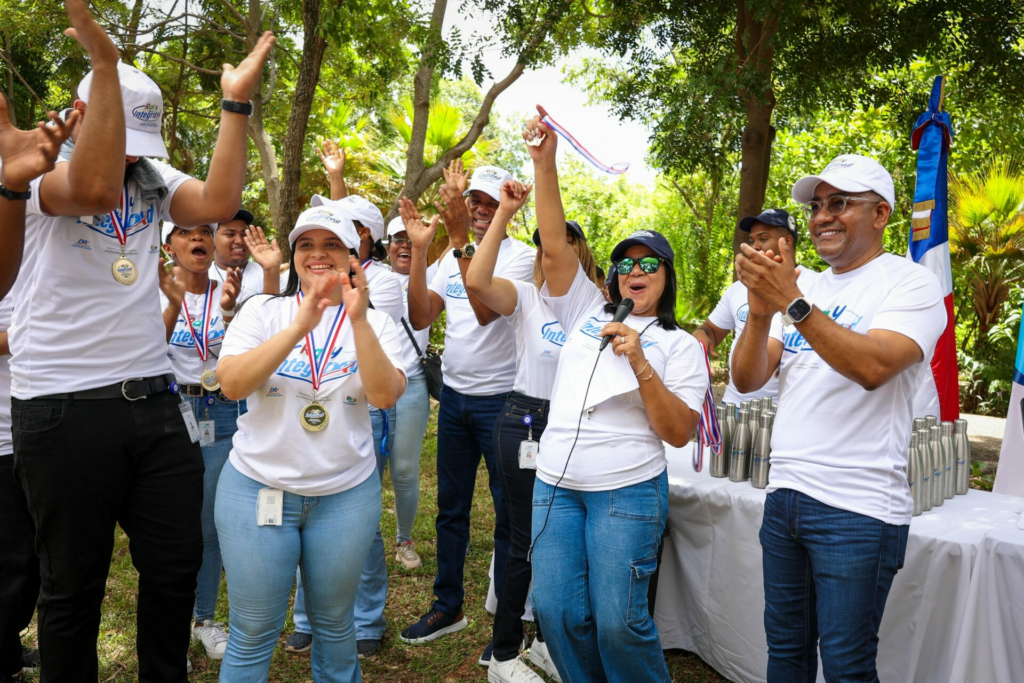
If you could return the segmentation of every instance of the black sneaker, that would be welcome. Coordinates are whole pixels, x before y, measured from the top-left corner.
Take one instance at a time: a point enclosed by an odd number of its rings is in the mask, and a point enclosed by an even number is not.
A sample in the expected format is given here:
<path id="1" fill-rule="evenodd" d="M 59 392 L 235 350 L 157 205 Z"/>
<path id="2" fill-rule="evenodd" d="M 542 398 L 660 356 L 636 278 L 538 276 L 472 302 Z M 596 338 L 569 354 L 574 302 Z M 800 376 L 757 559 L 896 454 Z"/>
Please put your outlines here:
<path id="1" fill-rule="evenodd" d="M 35 674 L 39 672 L 40 664 L 40 659 L 39 650 L 22 646 L 22 656 L 23 668 L 21 672 L 23 674 Z"/>
<path id="2" fill-rule="evenodd" d="M 461 630 L 467 626 L 468 622 L 461 610 L 456 614 L 451 616 L 432 608 L 428 613 L 424 614 L 418 622 L 402 631 L 400 638 L 405 642 L 413 644 L 427 642 Z"/>
<path id="3" fill-rule="evenodd" d="M 358 659 L 360 660 L 373 658 L 378 652 L 380 648 L 381 642 L 380 640 L 357 640 Z"/>
<path id="4" fill-rule="evenodd" d="M 312 634 L 302 633 L 296 631 L 286 639 L 285 650 L 290 653 L 304 653 L 310 651 L 313 639 Z"/>
<path id="5" fill-rule="evenodd" d="M 493 645 L 493 640 L 489 641 L 478 660 L 478 664 L 484 667 L 490 667 L 492 659 Z"/>

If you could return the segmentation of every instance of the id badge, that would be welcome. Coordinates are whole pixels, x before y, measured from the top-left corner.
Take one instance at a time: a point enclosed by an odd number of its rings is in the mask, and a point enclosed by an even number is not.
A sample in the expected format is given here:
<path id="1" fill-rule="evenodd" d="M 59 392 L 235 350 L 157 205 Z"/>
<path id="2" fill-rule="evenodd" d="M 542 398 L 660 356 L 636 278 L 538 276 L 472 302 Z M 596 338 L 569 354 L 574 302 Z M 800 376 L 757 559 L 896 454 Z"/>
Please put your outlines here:
<path id="1" fill-rule="evenodd" d="M 214 445 L 215 441 L 215 420 L 203 420 L 198 422 L 200 433 L 200 445 L 203 447 Z"/>
<path id="2" fill-rule="evenodd" d="M 531 440 L 525 440 L 521 442 L 519 450 L 519 467 L 522 469 L 537 469 L 537 459 L 539 452 L 539 446 L 538 442 Z"/>
<path id="3" fill-rule="evenodd" d="M 195 416 L 189 403 L 182 401 L 179 405 L 191 442 L 194 443 L 198 442 L 200 438 L 200 430 Z"/>
<path id="4" fill-rule="evenodd" d="M 264 488 L 259 490 L 258 495 L 258 517 L 257 522 L 258 526 L 282 526 L 283 500 L 283 491 L 271 488 Z"/>

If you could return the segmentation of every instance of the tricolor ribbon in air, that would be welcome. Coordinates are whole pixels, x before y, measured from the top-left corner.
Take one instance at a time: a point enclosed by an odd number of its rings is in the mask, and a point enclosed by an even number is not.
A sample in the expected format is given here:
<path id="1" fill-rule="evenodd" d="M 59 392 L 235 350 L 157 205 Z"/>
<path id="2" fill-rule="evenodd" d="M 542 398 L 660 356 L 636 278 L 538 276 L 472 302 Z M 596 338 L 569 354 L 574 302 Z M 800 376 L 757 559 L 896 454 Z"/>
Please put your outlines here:
<path id="1" fill-rule="evenodd" d="M 624 162 L 617 163 L 609 166 L 601 162 L 575 139 L 573 135 L 567 131 L 564 127 L 559 124 L 549 115 L 545 115 L 542 120 L 544 124 L 567 140 L 577 151 L 598 169 L 610 174 L 621 174 L 627 171 L 631 164 Z"/>
<path id="2" fill-rule="evenodd" d="M 708 375 L 709 381 L 701 411 L 700 421 L 698 427 L 698 442 L 693 457 L 693 463 L 694 471 L 701 472 L 703 467 L 703 448 L 709 445 L 715 454 L 721 454 L 723 445 L 720 426 L 717 418 L 712 381 L 712 374 L 707 350 L 702 342 L 700 342 Z"/>
<path id="3" fill-rule="evenodd" d="M 208 284 L 204 298 L 204 302 L 202 307 L 203 313 L 203 318 L 199 325 L 201 333 L 197 335 L 187 304 L 187 293 L 182 299 L 182 306 L 185 316 L 186 324 L 195 343 L 197 352 L 201 360 L 205 362 L 208 357 L 208 336 L 211 322 L 213 301 L 212 292 L 213 283 L 212 279 Z"/>
<path id="4" fill-rule="evenodd" d="M 328 334 L 328 343 L 318 361 L 315 349 L 315 343 L 312 330 L 306 335 L 305 344 L 311 367 L 311 382 L 313 386 L 314 396 L 320 387 L 333 350 L 347 314 L 344 305 L 340 305 Z M 295 295 L 300 308 L 303 300 L 303 294 L 301 291 Z"/>

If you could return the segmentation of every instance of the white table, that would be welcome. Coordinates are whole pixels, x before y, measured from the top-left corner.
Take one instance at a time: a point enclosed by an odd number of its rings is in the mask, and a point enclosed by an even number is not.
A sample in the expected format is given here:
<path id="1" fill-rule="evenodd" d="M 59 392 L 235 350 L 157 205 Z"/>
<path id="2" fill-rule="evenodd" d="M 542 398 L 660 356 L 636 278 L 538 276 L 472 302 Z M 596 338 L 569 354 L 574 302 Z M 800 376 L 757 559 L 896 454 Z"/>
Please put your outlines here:
<path id="1" fill-rule="evenodd" d="M 974 490 L 912 520 L 904 566 L 894 580 L 880 629 L 878 669 L 882 682 L 1018 683 L 1024 680 L 1024 539 L 1024 499 Z M 654 617 L 665 649 L 680 648 L 693 651 L 724 676 L 737 683 L 765 682 L 767 650 L 763 620 L 764 601 L 761 550 L 758 538 L 766 493 L 743 483 L 709 477 L 707 456 L 703 473 L 692 472 L 691 446 L 669 450 L 669 534 L 665 544 Z M 824 681 L 819 665 L 818 681 Z"/>

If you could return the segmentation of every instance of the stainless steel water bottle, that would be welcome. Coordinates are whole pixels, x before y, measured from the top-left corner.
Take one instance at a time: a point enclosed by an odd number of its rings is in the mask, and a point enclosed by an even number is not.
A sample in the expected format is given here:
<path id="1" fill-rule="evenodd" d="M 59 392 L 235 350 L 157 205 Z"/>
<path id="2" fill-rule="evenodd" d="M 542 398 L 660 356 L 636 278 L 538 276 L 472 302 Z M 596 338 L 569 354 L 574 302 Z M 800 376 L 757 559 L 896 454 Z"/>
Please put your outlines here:
<path id="1" fill-rule="evenodd" d="M 749 410 L 748 425 L 751 436 L 752 448 L 759 430 L 759 419 L 762 412 L 760 400 L 754 400 Z"/>
<path id="2" fill-rule="evenodd" d="M 913 422 L 912 433 L 915 433 L 921 429 L 926 427 L 925 418 L 921 417 L 913 418 Z"/>
<path id="3" fill-rule="evenodd" d="M 739 408 L 741 410 L 749 410 L 751 406 L 751 400 L 747 400 L 745 401 L 741 401 Z"/>
<path id="4" fill-rule="evenodd" d="M 941 428 L 937 425 L 928 428 L 928 445 L 931 461 L 930 466 L 932 469 L 932 500 L 933 507 L 939 507 L 943 505 L 945 499 L 944 494 L 944 461 L 940 439 L 941 435 Z"/>
<path id="5" fill-rule="evenodd" d="M 956 471 L 955 475 L 956 483 L 955 491 L 957 495 L 965 495 L 968 491 L 972 466 L 970 442 L 967 432 L 968 422 L 964 419 L 959 419 L 954 422 L 954 449 L 956 461 Z"/>
<path id="6" fill-rule="evenodd" d="M 931 467 L 930 454 L 927 441 L 928 437 L 928 431 L 925 427 L 916 432 L 917 436 L 917 452 L 919 468 L 918 480 L 920 489 L 920 496 L 922 511 L 930 511 L 932 508 L 932 476 L 933 472 Z"/>
<path id="7" fill-rule="evenodd" d="M 938 426 L 939 422 L 938 417 L 933 415 L 929 415 L 924 418 L 926 423 L 926 428 L 929 429 L 933 426 Z"/>
<path id="8" fill-rule="evenodd" d="M 771 436 L 770 427 L 771 419 L 770 415 L 761 415 L 759 419 L 759 427 L 754 444 L 751 469 L 751 483 L 754 488 L 765 489 L 768 483 L 770 462 L 770 446 Z"/>
<path id="9" fill-rule="evenodd" d="M 728 465 L 730 452 L 729 448 L 731 441 L 730 424 L 726 417 L 726 411 L 730 409 L 723 404 L 716 406 L 716 413 L 721 433 L 722 444 L 721 445 L 721 453 L 716 453 L 712 448 L 710 456 L 710 476 L 718 478 L 726 477 L 728 474 Z"/>
<path id="10" fill-rule="evenodd" d="M 920 465 L 917 444 L 918 438 L 916 433 L 913 432 L 908 450 L 907 461 L 907 479 L 911 494 L 913 503 L 913 516 L 919 516 L 922 512 L 920 477 Z"/>
<path id="11" fill-rule="evenodd" d="M 750 453 L 752 442 L 749 426 L 749 412 L 741 407 L 731 447 L 729 474 L 729 479 L 734 482 L 747 481 L 750 476 Z"/>
<path id="12" fill-rule="evenodd" d="M 944 466 L 943 474 L 944 494 L 944 499 L 952 499 L 955 494 L 956 485 L 955 476 L 955 457 L 953 439 L 953 430 L 954 424 L 950 421 L 944 421 L 940 423 L 940 444 L 942 449 Z"/>

